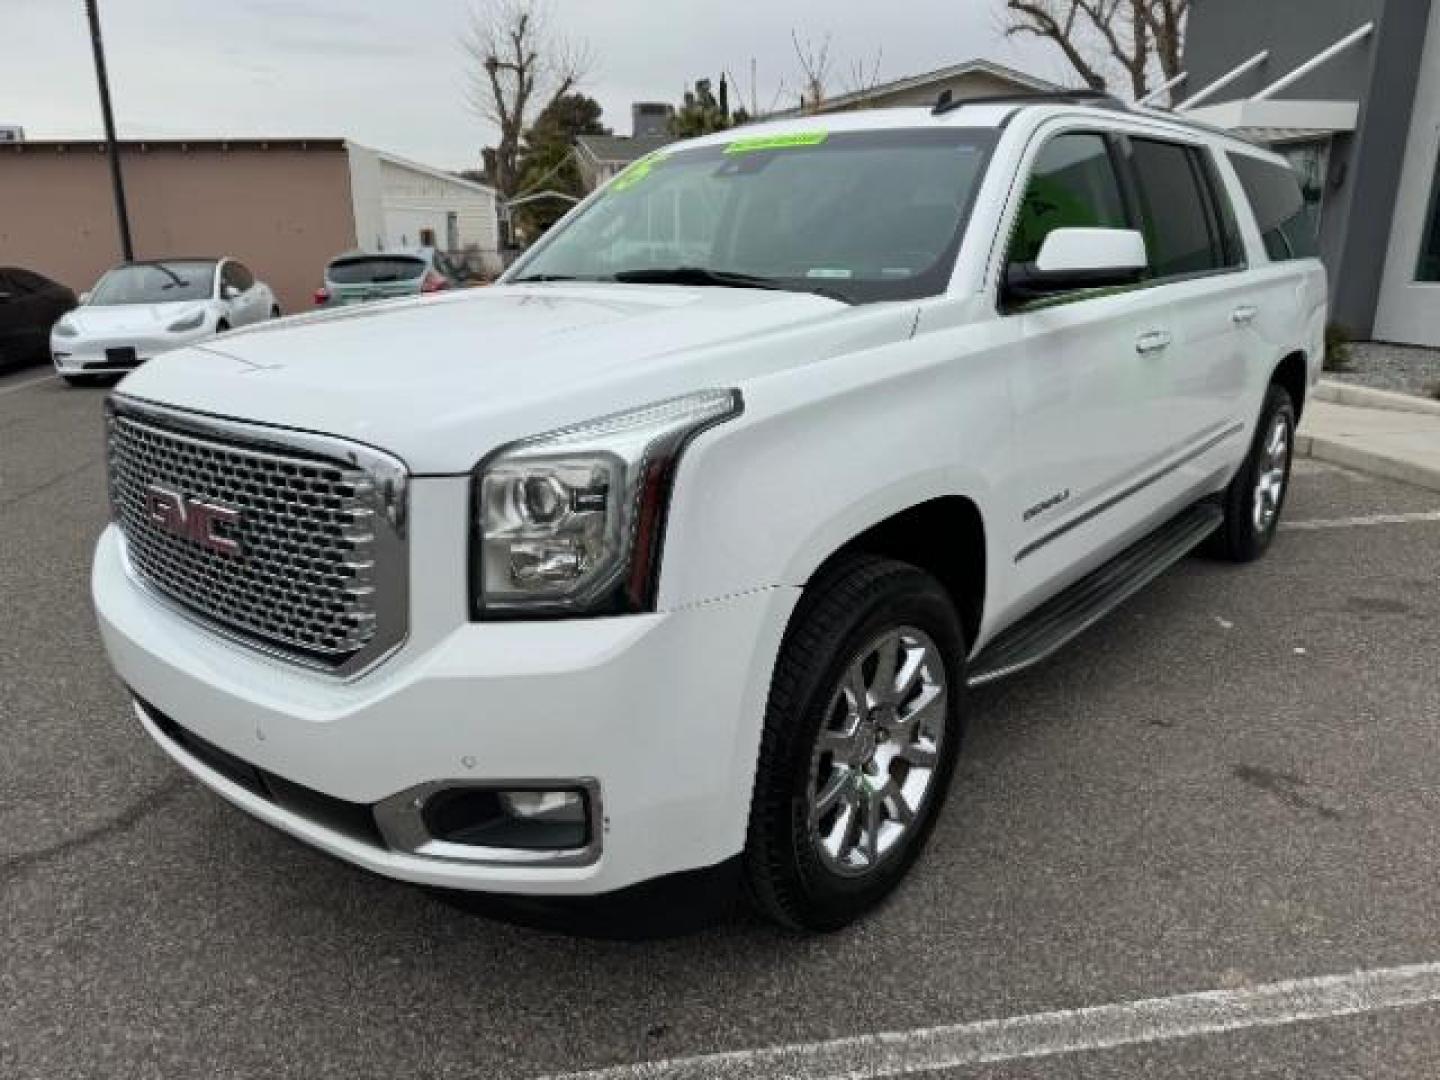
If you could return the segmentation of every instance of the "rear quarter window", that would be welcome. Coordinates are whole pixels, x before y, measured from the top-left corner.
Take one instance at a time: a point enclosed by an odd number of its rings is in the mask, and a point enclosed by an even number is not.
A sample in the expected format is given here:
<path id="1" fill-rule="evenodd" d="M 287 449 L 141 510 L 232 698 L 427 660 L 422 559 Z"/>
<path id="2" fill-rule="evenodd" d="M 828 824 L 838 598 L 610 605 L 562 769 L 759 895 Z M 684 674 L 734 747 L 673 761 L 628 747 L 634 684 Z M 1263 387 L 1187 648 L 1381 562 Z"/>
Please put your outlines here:
<path id="1" fill-rule="evenodd" d="M 1305 201 L 1297 174 L 1287 166 L 1231 152 L 1229 158 L 1252 209 L 1268 255 L 1273 261 L 1285 261 L 1316 256 L 1318 252 L 1318 222 L 1316 213 Z"/>

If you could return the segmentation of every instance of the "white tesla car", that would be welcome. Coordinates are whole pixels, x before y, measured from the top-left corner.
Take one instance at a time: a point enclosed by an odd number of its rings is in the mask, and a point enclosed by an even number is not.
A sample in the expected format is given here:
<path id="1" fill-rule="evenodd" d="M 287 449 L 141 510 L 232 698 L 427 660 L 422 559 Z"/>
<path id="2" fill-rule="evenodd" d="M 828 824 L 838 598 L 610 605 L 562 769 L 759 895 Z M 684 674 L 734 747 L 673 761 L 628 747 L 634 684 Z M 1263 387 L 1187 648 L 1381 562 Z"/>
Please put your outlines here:
<path id="1" fill-rule="evenodd" d="M 279 305 L 269 286 L 257 280 L 247 267 L 233 258 L 207 259 L 194 258 L 127 263 L 108 271 L 78 306 L 55 324 L 51 336 L 51 353 L 57 372 L 74 386 L 89 383 L 99 376 L 126 371 L 167 350 L 189 344 L 236 327 L 281 316 Z"/>

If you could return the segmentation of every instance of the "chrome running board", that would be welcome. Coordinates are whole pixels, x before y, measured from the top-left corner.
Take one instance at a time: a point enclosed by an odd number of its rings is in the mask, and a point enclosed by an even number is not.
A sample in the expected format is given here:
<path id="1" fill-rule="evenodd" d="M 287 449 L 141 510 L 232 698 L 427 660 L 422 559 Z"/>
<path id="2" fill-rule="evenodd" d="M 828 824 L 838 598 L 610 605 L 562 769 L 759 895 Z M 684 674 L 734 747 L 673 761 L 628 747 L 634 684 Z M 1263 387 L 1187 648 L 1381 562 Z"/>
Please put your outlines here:
<path id="1" fill-rule="evenodd" d="M 970 664 L 968 682 L 971 687 L 985 685 L 1023 670 L 1047 658 L 1096 623 L 1193 550 L 1221 525 L 1224 513 L 1215 502 L 1208 500 L 1195 504 L 1106 563 L 1049 600 L 996 637 Z"/>

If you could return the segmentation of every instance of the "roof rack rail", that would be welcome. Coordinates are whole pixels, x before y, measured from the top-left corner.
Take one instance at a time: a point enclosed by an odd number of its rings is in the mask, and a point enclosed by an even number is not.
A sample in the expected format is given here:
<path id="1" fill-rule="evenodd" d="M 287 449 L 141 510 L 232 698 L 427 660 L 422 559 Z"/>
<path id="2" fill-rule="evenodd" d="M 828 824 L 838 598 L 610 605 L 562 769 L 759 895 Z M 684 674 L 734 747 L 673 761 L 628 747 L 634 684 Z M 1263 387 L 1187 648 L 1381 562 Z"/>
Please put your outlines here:
<path id="1" fill-rule="evenodd" d="M 1041 91 L 1001 94 L 955 99 L 950 89 L 943 90 L 932 110 L 932 115 L 940 115 L 965 106 L 1046 104 L 1080 104 L 1128 111 L 1129 107 L 1124 101 L 1105 91 L 1085 88 L 1053 91 Z"/>

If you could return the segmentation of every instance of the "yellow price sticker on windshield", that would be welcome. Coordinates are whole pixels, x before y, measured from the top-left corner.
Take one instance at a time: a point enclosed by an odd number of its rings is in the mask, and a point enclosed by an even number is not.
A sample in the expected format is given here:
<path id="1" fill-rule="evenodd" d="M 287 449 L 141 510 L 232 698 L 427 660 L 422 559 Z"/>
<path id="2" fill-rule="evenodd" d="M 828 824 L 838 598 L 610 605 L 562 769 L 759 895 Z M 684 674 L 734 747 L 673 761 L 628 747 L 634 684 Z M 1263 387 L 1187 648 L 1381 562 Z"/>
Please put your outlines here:
<path id="1" fill-rule="evenodd" d="M 616 192 L 623 191 L 633 186 L 646 178 L 656 167 L 664 162 L 668 156 L 662 152 L 655 152 L 635 162 L 619 174 L 610 186 L 610 190 Z"/>
<path id="2" fill-rule="evenodd" d="M 743 138 L 730 143 L 725 149 L 724 154 L 738 154 L 769 150 L 776 150 L 815 146 L 823 143 L 828 139 L 829 131 L 812 131 L 795 133 Z"/>

